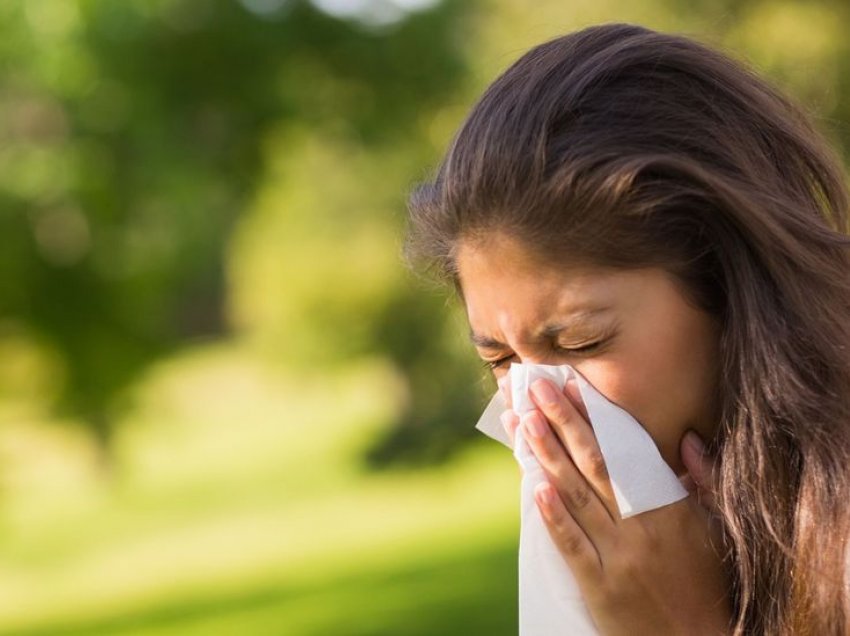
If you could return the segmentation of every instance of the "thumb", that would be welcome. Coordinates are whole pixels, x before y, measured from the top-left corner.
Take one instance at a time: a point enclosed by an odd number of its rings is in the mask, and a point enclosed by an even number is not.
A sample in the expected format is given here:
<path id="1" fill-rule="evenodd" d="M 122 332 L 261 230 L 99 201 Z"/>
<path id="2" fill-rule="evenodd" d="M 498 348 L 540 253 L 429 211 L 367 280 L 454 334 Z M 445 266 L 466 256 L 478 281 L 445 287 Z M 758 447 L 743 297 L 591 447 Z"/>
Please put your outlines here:
<path id="1" fill-rule="evenodd" d="M 683 463 L 688 471 L 688 476 L 693 485 L 688 489 L 696 492 L 699 502 L 711 512 L 716 512 L 714 492 L 714 460 L 707 452 L 705 444 L 700 436 L 692 430 L 688 430 L 681 440 L 680 450 Z"/>

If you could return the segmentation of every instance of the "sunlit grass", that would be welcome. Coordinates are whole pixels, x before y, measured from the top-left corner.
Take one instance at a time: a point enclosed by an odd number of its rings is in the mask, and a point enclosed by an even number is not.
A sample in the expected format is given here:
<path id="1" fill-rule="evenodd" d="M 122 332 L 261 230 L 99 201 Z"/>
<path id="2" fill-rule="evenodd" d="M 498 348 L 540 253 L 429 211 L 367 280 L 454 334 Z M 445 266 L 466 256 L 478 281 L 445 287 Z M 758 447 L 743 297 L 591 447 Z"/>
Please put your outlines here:
<path id="1" fill-rule="evenodd" d="M 376 360 L 323 376 L 298 374 L 266 366 L 238 348 L 208 348 L 159 366 L 139 388 L 134 409 L 117 440 L 112 475 L 99 474 L 93 450 L 80 435 L 55 424 L 32 422 L 2 429 L 3 448 L 27 445 L 26 456 L 39 458 L 45 474 L 18 465 L 18 478 L 7 470 L 3 542 L 0 546 L 0 630 L 4 633 L 224 634 L 229 633 L 333 634 L 466 633 L 464 625 L 490 633 L 514 631 L 516 472 L 508 452 L 484 439 L 444 467 L 422 471 L 367 473 L 360 460 L 363 445 L 391 421 L 403 392 L 389 367 Z"/>

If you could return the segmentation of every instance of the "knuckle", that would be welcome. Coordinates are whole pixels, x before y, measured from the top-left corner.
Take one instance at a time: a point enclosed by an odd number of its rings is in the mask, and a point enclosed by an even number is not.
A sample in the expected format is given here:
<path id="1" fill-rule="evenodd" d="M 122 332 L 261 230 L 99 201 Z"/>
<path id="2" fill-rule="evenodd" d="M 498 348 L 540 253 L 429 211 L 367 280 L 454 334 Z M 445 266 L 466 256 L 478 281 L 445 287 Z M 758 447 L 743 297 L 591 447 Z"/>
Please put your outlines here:
<path id="1" fill-rule="evenodd" d="M 561 426 L 569 426 L 574 419 L 574 411 L 563 403 L 553 403 L 549 405 L 551 411 L 552 419 Z"/>
<path id="2" fill-rule="evenodd" d="M 588 472 L 591 477 L 598 480 L 603 480 L 608 479 L 608 472 L 606 462 L 600 450 L 596 449 L 589 454 L 587 460 Z"/>
<path id="3" fill-rule="evenodd" d="M 568 498 L 572 507 L 577 510 L 580 510 L 586 507 L 591 501 L 591 495 L 590 490 L 586 487 L 576 487 L 569 491 Z"/>
<path id="4" fill-rule="evenodd" d="M 571 485 L 575 483 L 576 477 L 576 468 L 565 462 L 560 462 L 552 468 L 552 474 L 561 491 L 569 491 Z"/>
<path id="5" fill-rule="evenodd" d="M 584 543 L 581 536 L 574 532 L 565 531 L 561 533 L 559 544 L 563 552 L 566 556 L 573 557 L 580 555 L 584 549 Z"/>
<path id="6" fill-rule="evenodd" d="M 551 443 L 551 439 L 543 439 L 541 440 L 537 440 L 535 444 L 535 450 L 539 460 L 548 466 L 553 466 L 561 463 L 556 461 L 558 457 L 555 446 Z"/>

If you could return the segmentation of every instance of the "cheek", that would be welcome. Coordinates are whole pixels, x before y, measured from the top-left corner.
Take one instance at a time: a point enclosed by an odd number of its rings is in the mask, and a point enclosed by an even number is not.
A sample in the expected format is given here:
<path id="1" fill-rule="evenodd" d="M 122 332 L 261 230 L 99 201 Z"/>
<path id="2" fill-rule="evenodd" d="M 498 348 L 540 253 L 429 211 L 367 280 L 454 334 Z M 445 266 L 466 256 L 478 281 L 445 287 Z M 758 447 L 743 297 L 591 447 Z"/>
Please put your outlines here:
<path id="1" fill-rule="evenodd" d="M 576 367 L 594 387 L 610 400 L 627 411 L 647 428 L 654 437 L 653 430 L 658 428 L 658 424 L 665 409 L 659 406 L 667 403 L 663 398 L 665 392 L 658 381 L 658 373 L 649 363 L 633 362 L 622 356 L 612 356 L 602 360 L 593 360 Z"/>
<path id="2" fill-rule="evenodd" d="M 642 424 L 657 444 L 664 459 L 677 473 L 683 470 L 679 449 L 680 440 L 688 428 L 695 428 L 705 436 L 706 419 L 710 404 L 709 397 L 713 379 L 712 363 L 707 353 L 669 338 L 641 340 L 651 346 L 635 343 L 604 359 L 590 360 L 576 367 L 603 395 L 626 410 Z"/>

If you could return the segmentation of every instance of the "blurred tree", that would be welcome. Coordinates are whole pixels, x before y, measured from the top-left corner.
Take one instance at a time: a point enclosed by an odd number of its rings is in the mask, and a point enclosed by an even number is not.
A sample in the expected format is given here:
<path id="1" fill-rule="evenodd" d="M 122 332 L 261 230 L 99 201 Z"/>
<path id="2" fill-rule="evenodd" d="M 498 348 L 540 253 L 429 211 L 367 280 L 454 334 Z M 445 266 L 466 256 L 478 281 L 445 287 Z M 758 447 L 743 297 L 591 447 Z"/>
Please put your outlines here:
<path id="1" fill-rule="evenodd" d="M 388 147 L 406 138 L 422 116 L 442 103 L 465 75 L 455 36 L 460 3 L 408 12 L 413 3 L 353 3 L 342 18 L 322 11 L 347 9 L 344 3 L 267 0 L 9 0 L 0 7 L 0 230 L 0 312 L 5 323 L 21 324 L 58 354 L 64 368 L 64 385 L 55 405 L 86 422 L 106 445 L 123 391 L 152 360 L 195 338 L 221 335 L 226 329 L 224 261 L 228 234 L 263 176 L 267 135 L 291 128 L 350 139 L 361 148 Z M 396 223 L 397 218 L 376 220 L 381 224 Z"/>
<path id="2" fill-rule="evenodd" d="M 8 0 L 0 4 L 0 280 L 0 330 L 21 326 L 51 350 L 64 366 L 65 381 L 55 406 L 87 423 L 106 445 L 126 388 L 153 361 L 191 340 L 234 332 L 275 357 L 308 368 L 371 354 L 389 358 L 407 382 L 409 397 L 397 424 L 368 454 L 373 462 L 444 457 L 470 429 L 480 401 L 472 355 L 458 343 L 463 329 L 448 316 L 442 296 L 414 285 L 404 276 L 398 250 L 405 190 L 441 153 L 476 93 L 527 46 L 583 25 L 610 19 L 609 4 L 539 0 L 532 11 L 524 0 L 473 3 L 424 0 Z M 850 147 L 850 130 L 837 124 L 850 113 L 850 56 L 838 26 L 848 17 L 843 3 L 745 0 L 650 0 L 617 8 L 618 19 L 698 34 L 749 58 L 810 106 L 840 147 Z"/>

